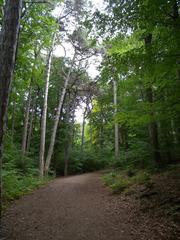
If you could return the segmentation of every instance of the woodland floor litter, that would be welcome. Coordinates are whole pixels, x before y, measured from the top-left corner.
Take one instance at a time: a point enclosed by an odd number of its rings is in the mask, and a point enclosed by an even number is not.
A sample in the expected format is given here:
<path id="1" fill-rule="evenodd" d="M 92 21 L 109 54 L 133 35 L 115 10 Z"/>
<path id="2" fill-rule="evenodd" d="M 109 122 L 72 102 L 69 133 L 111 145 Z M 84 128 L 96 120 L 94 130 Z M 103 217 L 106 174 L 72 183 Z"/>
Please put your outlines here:
<path id="1" fill-rule="evenodd" d="M 64 178 L 57 179 L 51 182 L 46 186 L 39 189 L 30 194 L 25 196 L 19 200 L 15 201 L 6 212 L 2 220 L 2 230 L 1 235 L 2 239 L 7 240 L 86 240 L 150 240 L 175 240 L 180 239 L 178 235 L 177 226 L 166 228 L 170 224 L 157 214 L 157 210 L 153 215 L 153 210 L 146 209 L 146 205 L 142 205 L 142 201 L 134 195 L 125 196 L 124 194 L 116 195 L 112 195 L 108 189 L 103 186 L 100 173 L 92 173 Z"/>

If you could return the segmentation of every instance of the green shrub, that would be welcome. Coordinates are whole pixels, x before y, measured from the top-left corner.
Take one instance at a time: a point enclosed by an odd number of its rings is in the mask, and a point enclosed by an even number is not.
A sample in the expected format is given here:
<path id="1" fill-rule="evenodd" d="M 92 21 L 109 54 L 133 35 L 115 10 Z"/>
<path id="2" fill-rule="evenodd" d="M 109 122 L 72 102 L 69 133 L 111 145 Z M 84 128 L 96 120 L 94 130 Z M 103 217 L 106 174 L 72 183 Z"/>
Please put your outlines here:
<path id="1" fill-rule="evenodd" d="M 123 191 L 128 187 L 130 186 L 130 181 L 129 183 L 128 179 L 122 178 L 123 179 L 118 179 L 116 182 L 111 185 L 110 186 L 113 191 L 113 193 L 119 193 Z"/>
<path id="2" fill-rule="evenodd" d="M 115 172 L 110 172 L 112 173 L 105 174 L 103 177 L 103 181 L 106 186 L 110 186 L 110 185 L 114 184 L 115 180 L 116 182 L 116 177 L 117 177 Z"/>
<path id="3" fill-rule="evenodd" d="M 3 182 L 3 198 L 5 202 L 18 198 L 23 195 L 29 192 L 43 184 L 47 182 L 48 180 L 48 178 L 46 178 L 42 179 L 37 176 L 29 174 L 23 175 L 25 174 L 23 174 L 17 170 L 13 169 L 15 170 L 3 170 L 2 176 Z"/>
<path id="4" fill-rule="evenodd" d="M 112 172 L 108 173 L 103 176 L 103 181 L 105 185 L 110 187 L 112 189 L 113 193 L 119 193 L 123 191 L 127 188 L 135 184 L 144 184 L 150 181 L 150 174 L 144 171 L 129 171 L 131 170 L 124 171 L 120 170 L 122 171 Z"/>
<path id="5" fill-rule="evenodd" d="M 134 176 L 132 178 L 132 180 L 131 180 L 133 184 L 144 184 L 148 182 L 149 180 L 150 182 L 151 177 L 150 179 L 150 174 L 146 172 L 139 172 Z"/>

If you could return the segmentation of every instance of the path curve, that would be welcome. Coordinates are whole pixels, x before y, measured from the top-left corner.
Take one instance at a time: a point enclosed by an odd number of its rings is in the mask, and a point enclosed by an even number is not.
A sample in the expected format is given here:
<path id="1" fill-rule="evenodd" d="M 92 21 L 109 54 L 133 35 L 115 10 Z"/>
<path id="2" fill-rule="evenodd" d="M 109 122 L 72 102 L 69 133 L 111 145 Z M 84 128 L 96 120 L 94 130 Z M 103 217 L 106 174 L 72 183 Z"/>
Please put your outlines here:
<path id="1" fill-rule="evenodd" d="M 7 236 L 2 238 L 8 240 L 93 240 L 130 240 L 153 239 L 161 239 L 155 237 L 152 235 L 147 237 L 145 230 L 137 231 L 138 221 L 131 213 L 132 209 L 128 202 L 118 199 L 114 196 L 103 186 L 98 173 L 93 173 L 64 178 L 60 178 L 53 181 L 46 186 L 18 200 L 7 210 L 6 214 L 2 220 L 2 233 Z"/>

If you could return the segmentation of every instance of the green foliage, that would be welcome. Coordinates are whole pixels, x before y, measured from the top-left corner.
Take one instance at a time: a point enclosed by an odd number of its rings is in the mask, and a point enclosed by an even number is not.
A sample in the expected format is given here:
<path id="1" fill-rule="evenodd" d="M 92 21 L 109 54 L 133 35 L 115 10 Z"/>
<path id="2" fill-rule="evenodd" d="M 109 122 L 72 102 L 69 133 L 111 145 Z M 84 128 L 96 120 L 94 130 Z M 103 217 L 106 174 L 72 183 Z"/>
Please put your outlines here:
<path id="1" fill-rule="evenodd" d="M 23 195 L 30 192 L 34 189 L 46 183 L 50 179 L 46 178 L 39 178 L 38 174 L 37 163 L 31 158 L 27 156 L 23 159 L 24 163 L 26 164 L 22 164 L 22 155 L 20 150 L 18 149 L 20 148 L 19 144 L 13 142 L 12 137 L 8 134 L 6 135 L 5 144 L 5 152 L 3 158 L 3 169 L 2 173 L 3 185 L 3 198 L 4 204 L 5 204 L 11 200 L 18 198 Z"/>
<path id="2" fill-rule="evenodd" d="M 75 30 L 71 36 L 67 30 L 69 40 L 73 41 L 77 51 L 85 61 L 77 61 L 80 56 L 76 57 L 76 63 L 73 67 L 61 115 L 51 167 L 51 174 L 64 175 L 65 155 L 68 159 L 68 174 L 74 174 L 100 170 L 109 167 L 124 170 L 123 172 L 114 172 L 104 176 L 104 182 L 112 188 L 113 192 L 120 192 L 134 184 L 142 184 L 149 180 L 148 171 L 157 170 L 159 166 L 153 160 L 155 150 L 161 154 L 161 168 L 165 164 L 175 162 L 180 156 L 180 132 L 179 49 L 180 42 L 179 17 L 175 16 L 174 8 L 176 1 L 152 0 L 136 0 L 130 1 L 106 0 L 105 8 L 102 13 L 98 10 L 91 17 L 87 14 L 89 10 L 87 6 L 75 9 L 69 0 L 64 3 L 68 6 L 64 13 L 70 12 L 58 23 L 52 15 L 53 6 L 60 1 L 50 1 L 50 4 L 33 4 L 25 3 L 26 11 L 21 20 L 21 30 L 14 78 L 8 112 L 8 133 L 5 140 L 3 175 L 4 181 L 4 199 L 12 199 L 18 197 L 22 194 L 30 191 L 44 182 L 37 177 L 40 139 L 40 124 L 43 108 L 46 62 L 47 53 L 52 45 L 53 34 L 57 33 L 56 45 L 67 41 L 65 34 L 61 30 L 69 28 L 69 22 L 74 21 Z M 46 142 L 46 157 L 49 144 L 60 92 L 64 84 L 64 79 L 69 70 L 70 60 L 65 57 L 57 57 L 53 56 L 48 99 Z M 27 106 L 28 90 L 32 86 L 32 98 L 34 102 L 30 107 L 30 118 L 34 115 L 30 146 L 23 159 L 21 149 L 24 115 Z M 82 126 L 74 122 L 75 108 L 86 101 L 87 95 L 92 101 L 93 109 L 87 113 L 86 120 L 84 143 L 83 147 L 81 142 Z M 107 54 L 102 54 L 102 61 L 96 81 L 92 81 L 87 72 L 86 59 L 94 53 L 99 53 L 102 49 Z M 118 122 L 120 152 L 118 160 L 114 155 L 115 149 L 114 126 Z M 157 128 L 157 139 L 158 144 L 154 145 L 150 127 L 154 124 Z M 117 84 L 117 107 L 113 103 L 113 79 Z M 101 46 L 99 46 L 97 36 L 99 30 L 101 34 Z M 147 38 L 152 35 L 151 41 L 147 45 Z M 0 23 L 2 20 L 2 10 L 0 16 Z M 30 119 L 29 120 L 28 131 L 30 126 Z"/>
<path id="3" fill-rule="evenodd" d="M 109 173 L 104 175 L 103 177 L 103 181 L 105 185 L 110 187 L 112 189 L 113 193 L 119 193 L 132 186 L 136 184 L 144 184 L 148 183 L 151 179 L 150 175 L 148 172 L 144 171 L 133 171 L 132 169 L 128 169 L 128 170 L 112 172 Z"/>
<path id="4" fill-rule="evenodd" d="M 112 162 L 112 153 L 109 153 L 109 158 L 107 152 L 98 152 L 93 149 L 84 149 L 82 153 L 80 148 L 79 150 L 78 148 L 73 150 L 69 158 L 68 174 L 73 174 L 84 173 L 88 172 L 97 171 L 105 168 L 109 166 Z M 64 172 L 64 156 L 63 154 L 59 154 L 58 156 L 58 160 L 56 163 L 56 171 L 57 175 L 65 173 Z"/>
<path id="5" fill-rule="evenodd" d="M 3 182 L 3 187 L 4 189 L 3 194 L 3 198 L 5 202 L 18 198 L 23 195 L 30 192 L 36 188 L 46 183 L 47 183 L 48 179 L 44 178 L 45 179 L 40 179 L 37 175 L 27 174 L 23 174 L 16 169 L 7 169 L 9 170 L 4 169 L 2 174 Z M 37 169 L 33 169 L 31 170 L 35 170 Z"/>

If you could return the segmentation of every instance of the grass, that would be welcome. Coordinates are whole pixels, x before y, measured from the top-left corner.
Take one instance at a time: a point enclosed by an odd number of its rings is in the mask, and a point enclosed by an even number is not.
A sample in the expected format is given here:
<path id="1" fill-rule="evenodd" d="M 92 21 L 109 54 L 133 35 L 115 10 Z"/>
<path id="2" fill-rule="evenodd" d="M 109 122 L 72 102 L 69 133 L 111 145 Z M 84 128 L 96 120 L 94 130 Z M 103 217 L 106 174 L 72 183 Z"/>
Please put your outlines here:
<path id="1" fill-rule="evenodd" d="M 37 175 L 33 174 L 23 174 L 16 170 L 8 170 L 3 171 L 3 195 L 4 209 L 8 203 L 13 200 L 17 199 L 22 196 L 47 183 L 50 179 L 51 178 L 39 178 Z"/>
<path id="2" fill-rule="evenodd" d="M 110 187 L 111 188 L 113 193 L 119 193 L 123 191 L 133 185 L 138 184 L 145 184 L 149 182 L 150 182 L 151 179 L 150 174 L 144 171 L 136 171 L 136 172 L 128 170 L 129 171 L 116 171 L 108 173 L 103 176 L 103 181 L 105 185 Z"/>

